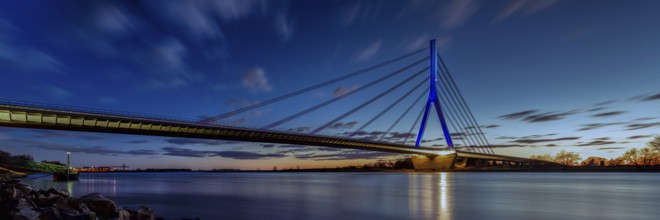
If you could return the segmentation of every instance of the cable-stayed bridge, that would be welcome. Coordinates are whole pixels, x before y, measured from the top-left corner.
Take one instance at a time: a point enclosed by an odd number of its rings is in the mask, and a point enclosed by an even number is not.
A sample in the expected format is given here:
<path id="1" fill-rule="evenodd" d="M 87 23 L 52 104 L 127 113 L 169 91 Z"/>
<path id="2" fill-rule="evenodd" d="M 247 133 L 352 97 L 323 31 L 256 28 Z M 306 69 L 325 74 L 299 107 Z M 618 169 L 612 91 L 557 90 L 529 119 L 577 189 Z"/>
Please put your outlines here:
<path id="1" fill-rule="evenodd" d="M 391 152 L 412 155 L 416 170 L 436 170 L 456 168 L 485 167 L 532 167 L 553 165 L 551 162 L 496 155 L 459 90 L 447 67 L 437 51 L 434 39 L 429 47 L 338 77 L 222 114 L 197 121 L 175 118 L 145 115 L 95 109 L 79 108 L 9 100 L 0 100 L 0 126 L 79 131 L 195 138 L 304 145 Z M 233 125 L 222 121 L 264 108 L 294 97 L 304 95 L 332 85 L 369 74 L 380 70 L 387 70 L 387 74 L 379 74 L 360 86 L 339 93 L 329 99 L 305 108 L 262 126 Z M 311 113 L 333 107 L 335 113 L 336 104 L 350 97 L 367 97 L 349 109 L 344 109 L 314 128 L 281 130 L 283 126 L 293 121 L 303 119 Z M 342 125 L 343 121 L 361 111 L 370 113 L 367 121 L 354 130 L 332 135 L 324 132 Z M 441 129 L 427 131 L 427 122 L 436 115 Z M 375 132 L 366 130 L 377 123 L 388 124 L 386 130 Z M 423 138 L 432 131 L 442 132 L 442 137 L 431 140 Z M 429 142 L 443 140 L 447 144 L 428 147 L 421 146 L 425 141 Z M 402 122 L 416 118 L 408 129 L 401 130 Z M 388 103 L 385 108 L 373 109 L 374 103 Z M 400 108 L 401 114 L 396 113 L 395 108 Z M 416 106 L 420 113 L 414 112 Z M 394 81 L 394 85 L 386 84 Z"/>

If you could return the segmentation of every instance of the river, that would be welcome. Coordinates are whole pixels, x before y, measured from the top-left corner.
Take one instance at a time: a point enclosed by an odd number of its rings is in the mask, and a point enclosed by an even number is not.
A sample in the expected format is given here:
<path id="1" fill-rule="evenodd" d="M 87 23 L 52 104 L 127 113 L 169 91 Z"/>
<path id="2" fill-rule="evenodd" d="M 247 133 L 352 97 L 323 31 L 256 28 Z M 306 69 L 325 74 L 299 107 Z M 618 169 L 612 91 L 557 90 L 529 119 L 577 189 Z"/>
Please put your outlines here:
<path id="1" fill-rule="evenodd" d="M 99 192 L 123 206 L 136 207 L 143 204 L 155 210 L 157 215 L 170 219 L 178 218 L 223 219 L 442 219 L 640 219 L 658 220 L 660 215 L 660 173 L 507 173 L 485 172 L 437 173 L 408 173 L 402 172 L 382 173 L 238 173 L 171 172 L 167 173 L 82 173 L 78 182 L 53 182 L 50 177 L 30 176 L 22 182 L 36 188 L 45 189 L 51 187 L 66 189 L 77 197 L 93 192 Z"/>

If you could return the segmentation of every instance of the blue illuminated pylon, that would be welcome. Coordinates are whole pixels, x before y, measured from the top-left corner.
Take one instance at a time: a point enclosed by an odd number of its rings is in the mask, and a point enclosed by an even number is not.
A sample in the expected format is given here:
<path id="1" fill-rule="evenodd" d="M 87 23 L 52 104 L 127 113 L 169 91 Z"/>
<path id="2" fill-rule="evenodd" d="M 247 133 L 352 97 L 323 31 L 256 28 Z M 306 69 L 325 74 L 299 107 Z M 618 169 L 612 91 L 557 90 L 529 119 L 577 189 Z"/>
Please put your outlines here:
<path id="1" fill-rule="evenodd" d="M 420 146 L 421 141 L 423 136 L 428 118 L 430 108 L 434 106 L 437 114 L 440 121 L 446 142 L 450 149 L 453 149 L 454 147 L 449 131 L 447 127 L 445 119 L 443 115 L 441 106 L 439 102 L 439 97 L 436 91 L 437 73 L 438 68 L 437 55 L 437 50 L 436 46 L 435 39 L 430 41 L 430 79 L 429 77 L 430 84 L 428 100 L 425 107 L 422 123 L 420 127 L 415 146 Z"/>

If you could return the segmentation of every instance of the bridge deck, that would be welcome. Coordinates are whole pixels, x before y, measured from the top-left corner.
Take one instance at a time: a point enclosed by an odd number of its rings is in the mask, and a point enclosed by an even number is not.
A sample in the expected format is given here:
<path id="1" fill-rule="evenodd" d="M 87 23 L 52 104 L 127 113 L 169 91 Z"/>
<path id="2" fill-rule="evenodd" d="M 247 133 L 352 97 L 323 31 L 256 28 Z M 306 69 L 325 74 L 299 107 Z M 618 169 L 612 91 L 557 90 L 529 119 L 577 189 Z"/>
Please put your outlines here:
<path id="1" fill-rule="evenodd" d="M 60 130 L 146 135 L 176 137 L 229 140 L 255 142 L 294 144 L 331 147 L 368 150 L 410 154 L 434 155 L 450 153 L 447 149 L 443 149 L 423 147 L 415 147 L 398 144 L 382 142 L 375 142 L 328 136 L 312 135 L 281 131 L 268 131 L 246 128 L 201 124 L 183 121 L 145 118 L 106 114 L 79 111 L 50 109 L 37 107 L 19 106 L 0 104 L 0 126 Z"/>
<path id="2" fill-rule="evenodd" d="M 283 131 L 266 131 L 248 128 L 201 124 L 192 122 L 143 117 L 135 117 L 82 111 L 50 109 L 49 108 L 0 104 L 0 126 L 58 130 L 144 135 L 228 140 L 255 142 L 293 144 L 367 150 L 432 156 L 452 154 L 454 151 L 439 148 L 419 147 L 383 142 L 375 142 L 364 140 L 358 140 L 339 137 L 303 134 Z M 527 162 L 536 160 L 498 155 L 482 154 L 473 152 L 455 151 L 456 155 L 460 157 L 495 160 Z"/>

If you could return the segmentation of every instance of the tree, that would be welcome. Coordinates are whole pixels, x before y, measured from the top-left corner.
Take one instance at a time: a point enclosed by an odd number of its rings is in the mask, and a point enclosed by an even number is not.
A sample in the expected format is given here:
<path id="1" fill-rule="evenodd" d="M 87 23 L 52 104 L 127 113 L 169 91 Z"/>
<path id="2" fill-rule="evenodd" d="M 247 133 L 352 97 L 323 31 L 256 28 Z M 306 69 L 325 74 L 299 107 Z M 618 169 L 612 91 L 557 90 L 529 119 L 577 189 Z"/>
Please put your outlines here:
<path id="1" fill-rule="evenodd" d="M 8 161 L 11 156 L 12 155 L 8 152 L 1 150 L 0 151 L 0 163 L 4 163 Z"/>
<path id="2" fill-rule="evenodd" d="M 636 166 L 640 165 L 640 154 L 638 149 L 637 148 L 633 148 L 623 153 L 622 157 L 627 165 L 631 165 Z"/>
<path id="3" fill-rule="evenodd" d="M 614 158 L 607 161 L 606 165 L 609 166 L 618 166 L 625 165 L 625 159 L 622 157 L 616 157 L 618 158 Z"/>
<path id="4" fill-rule="evenodd" d="M 530 159 L 541 160 L 550 161 L 554 161 L 554 158 L 550 155 L 552 154 L 544 154 L 540 155 L 534 155 L 530 156 Z"/>
<path id="5" fill-rule="evenodd" d="M 562 150 L 553 158 L 555 158 L 555 162 L 568 166 L 572 166 L 577 165 L 578 161 L 582 160 L 578 153 L 565 151 L 566 150 Z"/>
<path id="6" fill-rule="evenodd" d="M 647 145 L 648 147 L 652 148 L 657 151 L 660 151 L 660 135 L 656 135 L 654 139 L 648 142 Z"/>
<path id="7" fill-rule="evenodd" d="M 591 156 L 584 160 L 580 163 L 580 166 L 591 166 L 592 164 L 595 166 L 600 166 L 602 160 L 603 161 L 604 161 L 606 164 L 608 160 L 605 158 L 593 156 Z"/>

